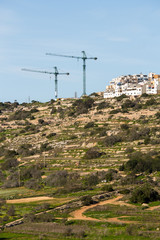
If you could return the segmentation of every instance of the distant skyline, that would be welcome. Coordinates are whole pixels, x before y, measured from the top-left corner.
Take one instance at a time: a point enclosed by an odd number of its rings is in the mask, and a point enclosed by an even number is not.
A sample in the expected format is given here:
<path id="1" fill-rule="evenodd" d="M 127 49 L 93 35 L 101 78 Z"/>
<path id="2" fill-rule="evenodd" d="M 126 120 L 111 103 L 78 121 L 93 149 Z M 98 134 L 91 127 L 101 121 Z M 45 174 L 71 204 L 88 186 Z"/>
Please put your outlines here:
<path id="1" fill-rule="evenodd" d="M 81 51 L 85 51 L 88 57 L 98 57 L 97 61 L 87 60 L 87 94 L 94 92 L 104 91 L 106 86 L 112 78 L 122 75 L 141 73 L 147 74 L 150 72 L 160 73 L 160 47 L 159 49 L 160 35 L 159 29 L 160 23 L 160 0 L 136 0 L 132 1 L 124 0 L 80 0 L 82 1 L 69 0 L 0 0 L 0 102 L 9 101 L 28 102 L 29 99 L 44 102 L 54 98 L 54 76 L 51 77 L 46 74 L 34 73 L 21 71 L 22 68 L 26 68 L 38 70 L 54 71 L 53 67 L 57 66 L 59 72 L 70 72 L 69 76 L 63 75 L 58 77 L 58 97 L 74 97 L 76 91 L 79 98 L 83 91 L 82 60 L 50 56 L 45 55 L 49 52 L 59 54 L 78 56 L 82 56 Z"/>

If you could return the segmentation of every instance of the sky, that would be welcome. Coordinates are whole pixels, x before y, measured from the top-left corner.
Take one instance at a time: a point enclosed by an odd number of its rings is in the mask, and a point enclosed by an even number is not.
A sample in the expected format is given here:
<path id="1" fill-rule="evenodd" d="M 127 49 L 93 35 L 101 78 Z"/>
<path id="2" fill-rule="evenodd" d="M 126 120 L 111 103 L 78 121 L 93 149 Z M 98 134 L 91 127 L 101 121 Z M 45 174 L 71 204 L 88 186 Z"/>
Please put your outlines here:
<path id="1" fill-rule="evenodd" d="M 33 72 L 22 71 L 21 68 L 26 68 L 41 71 L 54 71 L 55 65 L 60 73 L 70 72 L 70 76 L 64 75 L 58 75 L 58 97 L 63 98 L 74 97 L 76 92 L 79 98 L 83 92 L 83 79 L 82 60 L 45 55 L 51 53 L 75 56 L 82 56 L 82 51 L 85 51 L 88 57 L 97 57 L 97 60 L 86 60 L 86 87 L 88 95 L 94 92 L 104 91 L 109 82 L 113 78 L 122 75 L 143 73 L 147 74 L 150 72 L 160 73 L 160 0 L 136 0 L 132 1 L 124 0 L 51 0 L 0 0 L 0 102 L 10 101 L 27 102 L 33 100 L 44 102 L 54 99 L 55 77 L 51 75 Z"/>

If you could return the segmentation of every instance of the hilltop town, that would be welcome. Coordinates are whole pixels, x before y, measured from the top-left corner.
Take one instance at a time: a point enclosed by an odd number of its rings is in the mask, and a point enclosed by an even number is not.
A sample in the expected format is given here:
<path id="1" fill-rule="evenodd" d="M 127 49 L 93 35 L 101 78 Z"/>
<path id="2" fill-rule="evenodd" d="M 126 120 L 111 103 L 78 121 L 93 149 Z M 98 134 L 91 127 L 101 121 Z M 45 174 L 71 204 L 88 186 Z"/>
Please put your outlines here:
<path id="1" fill-rule="evenodd" d="M 127 95 L 128 96 L 139 96 L 145 93 L 148 94 L 159 94 L 160 92 L 160 75 L 151 72 L 148 75 L 141 74 L 143 73 L 139 74 L 130 75 L 120 76 L 116 78 L 114 78 L 110 81 L 110 85 L 106 87 L 106 89 L 104 93 L 104 98 L 112 98 L 120 96 L 123 94 Z"/>

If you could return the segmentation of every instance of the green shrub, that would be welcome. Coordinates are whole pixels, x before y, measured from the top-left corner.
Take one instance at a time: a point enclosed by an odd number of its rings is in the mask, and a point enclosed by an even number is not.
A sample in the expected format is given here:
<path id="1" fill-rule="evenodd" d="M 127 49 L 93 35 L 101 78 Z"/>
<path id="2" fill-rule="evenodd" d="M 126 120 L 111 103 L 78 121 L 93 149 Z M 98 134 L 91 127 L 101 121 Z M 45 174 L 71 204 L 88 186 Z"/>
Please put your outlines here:
<path id="1" fill-rule="evenodd" d="M 88 113 L 88 110 L 92 107 L 94 103 L 94 99 L 89 97 L 85 97 L 81 99 L 77 99 L 74 103 L 73 101 L 72 107 L 69 110 L 69 112 L 70 116 L 82 114 Z"/>
<path id="2" fill-rule="evenodd" d="M 155 114 L 155 115 L 157 119 L 160 119 L 160 111 Z"/>
<path id="3" fill-rule="evenodd" d="M 127 124 L 121 124 L 121 126 L 120 126 L 122 130 L 128 130 L 129 129 L 129 125 Z"/>
<path id="4" fill-rule="evenodd" d="M 93 204 L 95 202 L 91 199 L 93 198 L 89 195 L 81 197 L 82 204 L 86 206 Z"/>
<path id="5" fill-rule="evenodd" d="M 54 106 L 51 111 L 51 114 L 55 114 L 57 111 L 57 110 Z"/>
<path id="6" fill-rule="evenodd" d="M 84 129 L 95 127 L 93 126 L 95 125 L 94 122 L 88 122 L 84 127 Z"/>
<path id="7" fill-rule="evenodd" d="M 113 185 L 105 185 L 102 187 L 102 191 L 105 191 L 110 192 L 114 191 L 113 187 L 111 186 Z"/>
<path id="8" fill-rule="evenodd" d="M 135 107 L 136 103 L 134 102 L 129 99 L 127 99 L 122 105 L 122 109 L 132 108 Z"/>
<path id="9" fill-rule="evenodd" d="M 130 153 L 134 152 L 134 148 L 132 147 L 127 147 L 125 151 L 125 153 Z"/>
<path id="10" fill-rule="evenodd" d="M 149 97 L 151 96 L 146 93 L 144 93 L 140 96 L 145 98 L 147 97 Z"/>
<path id="11" fill-rule="evenodd" d="M 17 167 L 19 163 L 16 158 L 8 158 L 10 159 L 6 159 L 2 164 L 1 162 L 1 169 L 4 170 L 9 170 L 11 168 Z"/>
<path id="12" fill-rule="evenodd" d="M 109 182 L 113 180 L 113 175 L 111 171 L 108 171 L 108 172 L 105 177 L 106 181 Z"/>
<path id="13" fill-rule="evenodd" d="M 46 181 L 46 185 L 53 187 L 59 187 L 63 186 L 67 184 L 68 172 L 65 170 L 61 170 L 63 171 L 56 171 L 48 176 L 47 177 L 45 181 Z"/>
<path id="14" fill-rule="evenodd" d="M 132 171 L 136 173 L 142 172 L 146 172 L 150 173 L 156 171 L 160 171 L 160 156 L 158 155 L 153 158 L 150 154 L 150 153 L 147 154 L 139 152 L 134 152 L 130 154 L 129 155 L 129 161 L 128 161 L 120 167 L 121 171 L 123 170 Z"/>
<path id="15" fill-rule="evenodd" d="M 42 188 L 41 184 L 35 179 L 31 179 L 27 181 L 26 181 L 24 185 L 26 185 L 24 186 L 30 189 L 38 190 Z"/>
<path id="16" fill-rule="evenodd" d="M 25 120 L 26 118 L 30 118 L 31 116 L 31 112 L 30 111 L 20 110 L 18 111 L 17 111 L 11 115 L 10 115 L 9 119 L 10 121 L 13 120 Z"/>
<path id="17" fill-rule="evenodd" d="M 12 173 L 11 173 L 4 182 L 5 183 L 1 186 L 4 188 L 12 188 L 19 187 L 20 183 L 19 185 L 19 175 L 17 171 L 16 171 Z"/>
<path id="18" fill-rule="evenodd" d="M 35 151 L 31 149 L 32 147 L 32 145 L 30 144 L 23 144 L 21 145 L 20 145 L 17 151 L 19 155 L 26 157 L 26 156 L 30 156 L 35 154 Z"/>
<path id="19" fill-rule="evenodd" d="M 86 176 L 85 175 L 84 182 L 85 186 L 93 186 L 97 185 L 99 181 L 98 174 L 90 174 Z"/>
<path id="20" fill-rule="evenodd" d="M 160 199 L 160 197 L 158 193 L 158 192 L 153 189 L 148 185 L 144 185 L 139 187 L 134 190 L 133 191 L 131 196 L 130 201 L 134 203 L 148 203 L 154 201 L 156 201 Z"/>
<path id="21" fill-rule="evenodd" d="M 53 147 L 49 146 L 49 143 L 42 143 L 40 147 L 40 151 L 42 152 L 51 150 L 52 148 Z"/>
<path id="22" fill-rule="evenodd" d="M 46 136 L 48 139 L 55 137 L 53 136 L 56 136 L 56 133 L 51 133 Z"/>
<path id="23" fill-rule="evenodd" d="M 101 157 L 104 153 L 100 152 L 95 148 L 94 147 L 89 149 L 88 149 L 84 156 L 85 159 L 92 159 Z"/>
<path id="24" fill-rule="evenodd" d="M 151 99 L 147 100 L 145 105 L 147 106 L 151 106 L 156 104 L 156 102 L 155 98 L 152 97 Z"/>
<path id="25" fill-rule="evenodd" d="M 100 109 L 108 108 L 110 106 L 108 102 L 102 101 L 104 102 L 99 103 L 97 107 L 97 110 L 102 110 Z"/>
<path id="26" fill-rule="evenodd" d="M 120 110 L 122 109 L 114 109 L 110 111 L 109 114 L 116 114 L 122 111 Z"/>
<path id="27" fill-rule="evenodd" d="M 116 97 L 117 102 L 118 101 L 122 101 L 121 100 L 128 97 L 124 94 L 120 95 L 122 96 Z"/>
<path id="28" fill-rule="evenodd" d="M 123 140 L 121 135 L 119 134 L 115 135 L 113 135 L 107 136 L 104 140 L 104 144 L 107 148 L 108 147 L 112 146 L 119 142 L 122 142 Z"/>

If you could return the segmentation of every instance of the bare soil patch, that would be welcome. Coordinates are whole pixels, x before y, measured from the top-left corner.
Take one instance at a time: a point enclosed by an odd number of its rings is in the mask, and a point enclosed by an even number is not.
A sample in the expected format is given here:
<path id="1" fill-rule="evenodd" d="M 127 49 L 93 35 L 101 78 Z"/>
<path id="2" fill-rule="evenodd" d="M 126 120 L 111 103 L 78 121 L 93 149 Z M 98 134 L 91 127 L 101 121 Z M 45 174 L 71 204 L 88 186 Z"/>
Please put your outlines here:
<path id="1" fill-rule="evenodd" d="M 55 199 L 54 198 L 45 196 L 41 196 L 39 197 L 24 198 L 20 199 L 7 200 L 6 202 L 10 204 L 19 203 L 26 203 L 38 201 L 51 200 Z"/>

